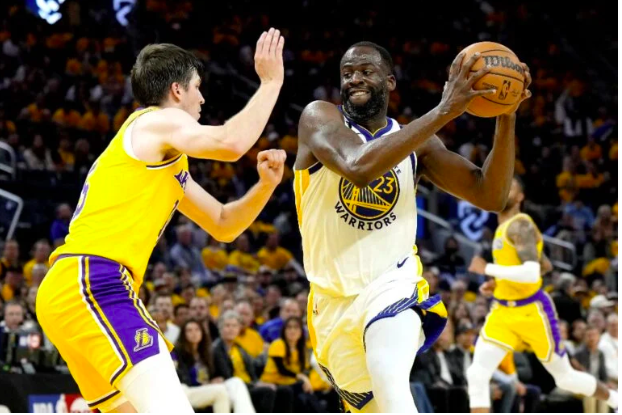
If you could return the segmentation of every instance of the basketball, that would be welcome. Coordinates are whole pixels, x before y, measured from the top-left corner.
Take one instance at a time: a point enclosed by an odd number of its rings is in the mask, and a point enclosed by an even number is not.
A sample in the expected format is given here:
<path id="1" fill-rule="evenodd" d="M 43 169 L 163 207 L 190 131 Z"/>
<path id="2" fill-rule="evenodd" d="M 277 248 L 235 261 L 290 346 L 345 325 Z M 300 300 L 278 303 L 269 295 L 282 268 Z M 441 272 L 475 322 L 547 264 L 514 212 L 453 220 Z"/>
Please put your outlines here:
<path id="1" fill-rule="evenodd" d="M 525 76 L 519 59 L 513 51 L 501 44 L 493 42 L 479 42 L 471 45 L 464 49 L 465 55 L 463 59 L 463 64 L 474 54 L 478 52 L 482 55 L 475 63 L 471 69 L 472 74 L 487 65 L 491 65 L 492 71 L 484 76 L 475 83 L 473 88 L 479 90 L 495 88 L 498 92 L 493 96 L 478 96 L 468 105 L 467 112 L 472 115 L 485 118 L 498 116 L 512 110 L 520 98 L 524 88 Z"/>

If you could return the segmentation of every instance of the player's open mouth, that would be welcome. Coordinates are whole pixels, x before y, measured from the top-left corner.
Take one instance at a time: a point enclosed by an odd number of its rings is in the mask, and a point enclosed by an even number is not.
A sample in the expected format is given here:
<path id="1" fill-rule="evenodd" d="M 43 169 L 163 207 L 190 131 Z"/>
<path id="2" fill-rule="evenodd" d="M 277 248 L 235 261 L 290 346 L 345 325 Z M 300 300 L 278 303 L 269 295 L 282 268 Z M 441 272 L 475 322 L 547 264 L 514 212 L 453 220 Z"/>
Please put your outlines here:
<path id="1" fill-rule="evenodd" d="M 349 96 L 352 97 L 359 97 L 364 96 L 369 94 L 369 91 L 365 90 L 354 90 L 349 92 Z"/>

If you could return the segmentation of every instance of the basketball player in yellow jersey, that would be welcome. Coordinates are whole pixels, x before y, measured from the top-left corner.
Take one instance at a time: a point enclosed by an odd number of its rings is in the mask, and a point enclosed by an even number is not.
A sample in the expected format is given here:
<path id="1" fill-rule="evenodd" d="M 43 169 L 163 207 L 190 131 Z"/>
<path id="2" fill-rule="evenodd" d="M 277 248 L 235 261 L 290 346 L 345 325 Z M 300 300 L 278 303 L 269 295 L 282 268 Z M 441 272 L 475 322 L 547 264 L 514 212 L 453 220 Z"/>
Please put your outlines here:
<path id="1" fill-rule="evenodd" d="M 137 296 L 150 254 L 174 212 L 178 210 L 220 241 L 231 242 L 252 223 L 266 204 L 282 177 L 285 152 L 273 150 L 258 153 L 259 182 L 240 200 L 222 205 L 193 181 L 188 172 L 188 157 L 230 161 L 238 160 L 258 139 L 267 122 L 283 82 L 283 40 L 278 30 L 272 29 L 260 36 L 255 56 L 255 67 L 262 84 L 244 109 L 221 126 L 201 126 L 197 121 L 204 100 L 199 90 L 201 63 L 189 52 L 170 44 L 148 45 L 140 53 L 130 75 L 135 98 L 146 108 L 132 114 L 90 169 L 64 245 L 55 250 L 50 257 L 52 267 L 40 287 L 36 303 L 39 320 L 44 331 L 60 352 L 89 405 L 102 411 L 186 413 L 193 412 L 177 377 L 169 351 L 173 346 L 167 343 Z"/>
<path id="2" fill-rule="evenodd" d="M 309 104 L 302 114 L 299 125 L 299 145 L 295 168 L 295 194 L 303 245 L 305 271 L 311 283 L 308 316 L 309 332 L 318 362 L 336 390 L 353 412 L 415 412 L 416 408 L 410 390 L 409 377 L 417 352 L 431 346 L 445 326 L 447 314 L 439 296 L 429 297 L 429 288 L 422 276 L 422 265 L 412 247 L 415 243 L 417 216 L 415 201 L 417 181 L 423 176 L 444 190 L 487 210 L 500 210 L 505 206 L 513 171 L 515 114 L 511 113 L 498 117 L 492 150 L 481 168 L 447 149 L 435 133 L 446 124 L 463 113 L 472 99 L 495 92 L 491 90 L 476 91 L 472 87 L 489 69 L 470 71 L 478 56 L 463 62 L 463 55 L 458 55 L 451 66 L 448 80 L 439 105 L 423 116 L 403 127 L 387 116 L 389 95 L 396 87 L 391 56 L 385 49 L 371 42 L 361 42 L 350 47 L 342 58 L 340 67 L 342 108 L 320 100 Z M 528 69 L 523 65 L 528 85 L 530 80 Z M 525 88 L 522 99 L 528 98 L 530 92 Z"/>
<path id="3" fill-rule="evenodd" d="M 482 290 L 484 294 L 492 292 L 494 299 L 492 307 L 483 327 L 476 345 L 472 364 L 467 371 L 468 388 L 472 412 L 490 412 L 490 394 L 489 383 L 493 373 L 508 352 L 523 344 L 528 345 L 553 377 L 558 387 L 574 393 L 605 400 L 613 409 L 617 408 L 617 391 L 609 390 L 606 385 L 598 381 L 590 374 L 574 370 L 562 345 L 557 315 L 553 301 L 541 288 L 542 283 L 541 274 L 548 272 L 553 267 L 542 252 L 543 242 L 540 232 L 531 218 L 519 210 L 524 197 L 522 184 L 514 178 L 506 207 L 499 215 L 499 225 L 495 233 L 492 249 L 494 264 L 487 264 L 482 257 L 474 257 L 470 266 L 469 271 L 494 277 L 492 281 L 485 284 Z"/>

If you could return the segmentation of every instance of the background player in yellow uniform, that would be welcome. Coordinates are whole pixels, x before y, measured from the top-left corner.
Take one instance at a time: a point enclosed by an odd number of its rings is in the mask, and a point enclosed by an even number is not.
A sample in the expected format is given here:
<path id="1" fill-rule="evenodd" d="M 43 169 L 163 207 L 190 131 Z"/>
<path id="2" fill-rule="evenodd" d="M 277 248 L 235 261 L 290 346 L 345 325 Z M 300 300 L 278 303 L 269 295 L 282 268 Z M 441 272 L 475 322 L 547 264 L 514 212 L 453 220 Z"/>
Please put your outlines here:
<path id="1" fill-rule="evenodd" d="M 189 175 L 187 157 L 232 161 L 239 159 L 258 139 L 267 122 L 283 82 L 283 39 L 277 29 L 262 34 L 257 44 L 255 67 L 262 84 L 244 109 L 221 126 L 203 126 L 197 122 L 204 99 L 199 91 L 201 63 L 189 52 L 170 44 L 148 45 L 141 51 L 132 70 L 131 78 L 134 97 L 146 108 L 132 114 L 90 169 L 64 244 L 52 253 L 50 260 L 53 265 L 39 289 L 36 303 L 39 320 L 45 332 L 61 353 L 89 406 L 103 410 L 179 413 L 192 411 L 179 383 L 169 352 L 171 345 L 167 344 L 137 295 L 151 252 L 175 211 L 179 210 L 218 240 L 231 242 L 253 222 L 282 178 L 285 152 L 274 150 L 258 153 L 259 182 L 240 200 L 223 205 L 202 189 Z"/>
<path id="2" fill-rule="evenodd" d="M 309 332 L 318 362 L 337 392 L 353 411 L 374 412 L 415 412 L 416 408 L 410 391 L 409 376 L 417 352 L 430 346 L 443 329 L 446 321 L 446 311 L 439 296 L 429 298 L 429 288 L 422 276 L 422 265 L 413 250 L 416 234 L 417 214 L 415 202 L 416 184 L 422 175 L 444 190 L 487 210 L 500 210 L 505 206 L 513 171 L 515 114 L 498 116 L 493 148 L 481 169 L 447 148 L 435 133 L 451 120 L 463 113 L 471 100 L 477 96 L 493 94 L 494 90 L 474 91 L 473 86 L 490 68 L 470 73 L 477 55 L 464 62 L 462 53 L 454 60 L 440 104 L 423 116 L 403 127 L 387 116 L 390 93 L 396 86 L 391 55 L 383 48 L 368 41 L 351 46 L 342 58 L 340 67 L 342 107 L 316 100 L 305 108 L 299 123 L 299 145 L 295 168 L 295 194 L 303 245 L 305 270 L 311 285 L 308 314 Z M 528 86 L 530 80 L 528 68 L 524 65 Z M 525 90 L 521 98 L 526 99 L 530 92 Z"/>
<path id="3" fill-rule="evenodd" d="M 523 344 L 528 345 L 553 377 L 558 387 L 571 392 L 604 400 L 613 408 L 617 408 L 617 391 L 608 390 L 606 385 L 596 380 L 591 374 L 574 370 L 562 345 L 557 314 L 553 301 L 541 288 L 542 282 L 541 274 L 550 271 L 551 264 L 542 252 L 543 242 L 540 232 L 531 217 L 519 211 L 524 197 L 522 184 L 514 178 L 506 208 L 499 215 L 499 224 L 492 243 L 494 264 L 489 264 L 481 257 L 474 256 L 469 271 L 496 277 L 493 281 L 485 284 L 483 293 L 493 289 L 494 302 L 476 344 L 473 361 L 467 372 L 470 405 L 473 412 L 488 412 L 490 408 L 490 378 L 506 354 Z"/>

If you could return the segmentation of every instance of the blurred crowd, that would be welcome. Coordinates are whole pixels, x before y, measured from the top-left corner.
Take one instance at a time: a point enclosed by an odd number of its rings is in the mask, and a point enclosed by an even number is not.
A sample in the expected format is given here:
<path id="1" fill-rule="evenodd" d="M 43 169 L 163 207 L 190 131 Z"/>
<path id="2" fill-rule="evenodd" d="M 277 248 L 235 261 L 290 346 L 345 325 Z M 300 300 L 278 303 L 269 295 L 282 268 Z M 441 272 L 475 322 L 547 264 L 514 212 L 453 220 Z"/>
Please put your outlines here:
<path id="1" fill-rule="evenodd" d="M 337 411 L 340 403 L 311 354 L 306 325 L 308 283 L 304 274 L 291 183 L 300 107 L 315 99 L 339 102 L 338 59 L 351 43 L 363 39 L 379 42 L 393 54 L 398 88 L 391 95 L 389 114 L 401 123 L 408 123 L 438 104 L 450 61 L 460 49 L 478 40 L 496 40 L 509 46 L 531 67 L 533 97 L 522 106 L 518 115 L 516 172 L 526 182 L 526 208 L 546 235 L 567 241 L 577 249 L 575 269 L 545 275 L 545 287 L 556 303 L 564 343 L 575 367 L 617 386 L 617 89 L 601 90 L 595 78 L 608 76 L 602 65 L 595 69 L 572 55 L 583 50 L 568 22 L 599 31 L 582 31 L 593 52 L 608 58 L 607 39 L 613 39 L 606 6 L 583 5 L 563 10 L 530 2 L 472 1 L 451 6 L 425 4 L 415 16 L 396 12 L 388 5 L 352 10 L 345 1 L 296 2 L 283 11 L 251 0 L 224 3 L 156 0 L 137 1 L 126 28 L 119 26 L 103 1 L 95 1 L 88 9 L 75 0 L 66 0 L 62 7 L 65 16 L 53 26 L 27 11 L 23 1 L 9 0 L 0 5 L 0 141 L 14 149 L 18 170 L 15 177 L 0 177 L 0 186 L 24 198 L 26 204 L 15 239 L 4 242 L 0 262 L 0 363 L 4 371 L 29 372 L 21 360 L 8 357 L 10 332 L 37 332 L 35 294 L 49 267 L 50 250 L 63 243 L 86 171 L 136 105 L 127 77 L 137 51 L 148 42 L 171 42 L 193 50 L 205 63 L 203 124 L 220 124 L 243 106 L 255 79 L 252 58 L 257 35 L 266 27 L 278 26 L 285 36 L 286 81 L 274 114 L 256 146 L 236 164 L 191 160 L 190 171 L 194 179 L 223 203 L 241 196 L 256 180 L 256 153 L 267 148 L 283 148 L 289 155 L 284 181 L 256 222 L 232 244 L 221 244 L 182 216 L 174 218 L 152 255 L 140 296 L 167 338 L 176 345 L 174 355 L 180 377 L 194 406 L 222 411 L 294 411 Z M 461 257 L 457 239 L 448 237 L 444 250 L 425 257 L 425 275 L 431 294 L 440 293 L 451 315 L 447 328 L 432 349 L 418 357 L 412 372 L 411 387 L 420 411 L 468 411 L 465 371 L 491 301 L 477 293 L 482 278 L 466 272 L 471 258 Z M 527 349 L 508 355 L 490 384 L 496 411 L 543 411 L 548 408 L 599 410 L 594 401 L 581 401 L 558 390 L 532 353 Z M 448 147 L 481 166 L 490 148 L 495 122 L 464 115 L 447 125 L 439 135 Z M 491 230 L 483 235 L 481 255 L 490 260 Z M 33 370 L 54 372 L 59 367 L 36 361 Z M 441 203 L 438 214 L 447 215 L 447 204 Z M 53 347 L 42 336 L 42 345 L 50 351 Z"/>

